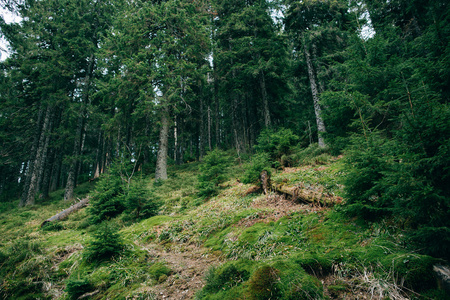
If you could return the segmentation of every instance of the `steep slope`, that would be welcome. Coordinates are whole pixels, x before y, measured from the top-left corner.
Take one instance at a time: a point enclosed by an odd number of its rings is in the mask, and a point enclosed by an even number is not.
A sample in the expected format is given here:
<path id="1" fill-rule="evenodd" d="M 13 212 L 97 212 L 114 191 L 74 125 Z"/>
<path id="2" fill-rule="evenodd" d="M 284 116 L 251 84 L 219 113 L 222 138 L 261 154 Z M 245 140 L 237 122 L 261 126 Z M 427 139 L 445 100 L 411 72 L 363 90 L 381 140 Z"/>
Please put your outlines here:
<path id="1" fill-rule="evenodd" d="M 229 170 L 229 180 L 220 186 L 218 195 L 207 199 L 197 197 L 196 183 L 198 162 L 171 169 L 168 181 L 154 185 L 150 178 L 148 184 L 163 202 L 159 215 L 133 224 L 118 217 L 112 220 L 120 229 L 119 234 L 126 248 L 120 254 L 98 262 L 88 261 L 86 253 L 97 227 L 89 223 L 87 210 L 83 209 L 48 227 L 40 228 L 41 222 L 69 204 L 62 203 L 62 191 L 55 193 L 51 201 L 44 202 L 32 208 L 15 209 L 0 213 L 2 235 L 0 239 L 1 295 L 3 299 L 247 299 L 382 299 L 386 297 L 394 299 L 427 298 L 444 299 L 443 293 L 437 290 L 431 270 L 435 259 L 412 252 L 399 243 L 400 230 L 387 223 L 364 224 L 355 219 L 347 219 L 339 206 L 328 208 L 299 203 L 274 192 L 268 194 L 248 193 L 252 186 L 238 181 L 247 165 L 238 163 Z M 339 203 L 342 187 L 338 181 L 342 170 L 339 160 L 333 160 L 329 165 L 288 168 L 272 172 L 272 180 L 287 186 L 319 187 Z M 85 193 L 90 186 L 81 186 Z"/>

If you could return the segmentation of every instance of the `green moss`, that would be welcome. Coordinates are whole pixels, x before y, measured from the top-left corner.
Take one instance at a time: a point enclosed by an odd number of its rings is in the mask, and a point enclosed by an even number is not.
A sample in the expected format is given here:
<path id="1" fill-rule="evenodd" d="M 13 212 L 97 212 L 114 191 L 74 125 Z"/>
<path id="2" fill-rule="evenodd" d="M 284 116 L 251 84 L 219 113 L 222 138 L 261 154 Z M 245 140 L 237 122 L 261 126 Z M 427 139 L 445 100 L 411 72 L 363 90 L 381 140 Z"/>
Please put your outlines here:
<path id="1" fill-rule="evenodd" d="M 438 260 L 429 256 L 413 254 L 400 254 L 396 253 L 379 258 L 385 270 L 393 271 L 399 283 L 403 282 L 404 286 L 415 291 L 423 291 L 427 289 L 435 289 L 437 284 L 433 271 L 433 267 L 438 261 Z"/>
<path id="2" fill-rule="evenodd" d="M 267 265 L 265 265 L 256 270 L 252 275 L 248 281 L 246 295 L 246 299 L 256 300 L 277 299 L 281 296 L 281 292 L 277 284 L 279 280 L 279 276 L 280 272 L 279 270 Z"/>

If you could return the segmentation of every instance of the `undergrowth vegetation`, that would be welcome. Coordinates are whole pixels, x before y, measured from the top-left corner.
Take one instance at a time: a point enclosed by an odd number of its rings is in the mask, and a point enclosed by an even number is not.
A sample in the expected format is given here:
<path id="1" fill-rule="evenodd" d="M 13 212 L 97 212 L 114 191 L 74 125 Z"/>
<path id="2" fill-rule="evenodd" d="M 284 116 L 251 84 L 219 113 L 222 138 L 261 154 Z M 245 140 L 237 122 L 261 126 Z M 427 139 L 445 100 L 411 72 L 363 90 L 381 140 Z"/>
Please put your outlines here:
<path id="1" fill-rule="evenodd" d="M 290 186 L 317 187 L 340 202 L 346 191 L 341 179 L 348 164 L 313 145 L 305 149 L 288 148 L 290 166 L 283 167 L 275 146 L 270 146 L 273 155 L 262 152 L 247 161 L 232 163 L 232 153 L 212 151 L 200 162 L 170 167 L 168 180 L 155 183 L 149 178 L 136 177 L 129 181 L 114 169 L 90 188 L 93 201 L 88 209 L 79 210 L 63 220 L 41 227 L 42 221 L 69 205 L 61 201 L 62 191 L 54 192 L 49 200 L 31 208 L 13 209 L 0 214 L 0 225 L 3 233 L 0 237 L 0 296 L 4 299 L 161 299 L 164 297 L 206 299 L 356 299 L 355 294 L 378 299 L 445 299 L 446 295 L 438 289 L 432 271 L 434 265 L 444 261 L 419 252 L 404 240 L 404 230 L 392 217 L 374 221 L 356 217 L 349 218 L 348 211 L 354 203 L 327 208 L 298 203 L 274 192 L 267 195 L 247 192 L 258 180 L 257 175 L 263 170 L 270 171 L 272 181 Z M 290 134 L 285 143 L 295 139 Z"/>

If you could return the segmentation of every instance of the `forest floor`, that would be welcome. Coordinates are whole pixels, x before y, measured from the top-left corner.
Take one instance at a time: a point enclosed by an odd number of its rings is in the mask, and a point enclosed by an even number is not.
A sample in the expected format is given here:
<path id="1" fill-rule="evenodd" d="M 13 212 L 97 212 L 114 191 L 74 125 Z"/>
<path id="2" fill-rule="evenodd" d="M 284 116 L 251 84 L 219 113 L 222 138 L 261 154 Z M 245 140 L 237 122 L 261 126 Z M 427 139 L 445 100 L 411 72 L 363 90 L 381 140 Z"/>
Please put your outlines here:
<path id="1" fill-rule="evenodd" d="M 420 255 L 404 247 L 399 240 L 401 232 L 388 223 L 367 224 L 345 217 L 338 204 L 342 202 L 342 188 L 339 178 L 343 171 L 339 159 L 332 159 L 327 165 L 311 165 L 274 171 L 272 175 L 273 182 L 325 191 L 337 204 L 336 208 L 301 203 L 274 192 L 268 194 L 252 193 L 252 185 L 240 183 L 239 176 L 247 166 L 239 164 L 230 170 L 230 179 L 221 186 L 219 194 L 209 199 L 198 199 L 196 190 L 198 163 L 172 168 L 167 181 L 152 190 L 163 203 L 159 215 L 133 224 L 125 223 L 119 218 L 112 221 L 121 227 L 119 232 L 126 245 L 124 254 L 114 259 L 96 264 L 90 263 L 84 259 L 86 245 L 91 241 L 95 226 L 89 223 L 87 210 L 83 208 L 45 230 L 39 226 L 45 220 L 68 206 L 62 201 L 63 191 L 54 192 L 51 199 L 30 208 L 13 208 L 0 213 L 0 276 L 0 297 L 4 299 L 226 299 L 446 299 L 435 289 L 428 275 L 435 259 Z M 95 187 L 90 182 L 77 187 L 77 197 L 81 198 Z M 69 284 L 79 291 L 76 297 L 70 295 Z M 149 189 L 154 184 L 149 178 Z M 265 282 L 265 287 L 259 286 L 260 282 Z"/>

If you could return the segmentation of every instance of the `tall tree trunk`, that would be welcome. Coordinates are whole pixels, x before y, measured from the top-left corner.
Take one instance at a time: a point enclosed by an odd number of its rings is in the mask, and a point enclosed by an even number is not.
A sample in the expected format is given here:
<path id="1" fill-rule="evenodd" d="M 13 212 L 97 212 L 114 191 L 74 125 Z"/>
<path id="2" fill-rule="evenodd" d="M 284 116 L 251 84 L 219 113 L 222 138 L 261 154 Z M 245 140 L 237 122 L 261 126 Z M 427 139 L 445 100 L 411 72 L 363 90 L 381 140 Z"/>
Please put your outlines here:
<path id="1" fill-rule="evenodd" d="M 49 150 L 49 146 L 51 138 L 50 132 L 54 131 L 53 130 L 54 118 L 54 111 L 50 106 L 49 118 L 49 122 L 47 126 L 45 139 L 43 147 L 42 160 L 42 164 L 39 165 L 38 175 L 38 179 L 36 189 L 37 192 L 41 192 L 43 189 L 43 185 L 47 184 L 49 183 L 44 181 L 48 180 L 49 172 L 48 168 L 52 166 L 48 162 L 49 158 L 49 154 L 52 152 Z M 47 195 L 42 195 L 45 199 L 48 195 L 48 192 Z M 47 174 L 48 176 L 46 176 L 46 172 Z"/>
<path id="2" fill-rule="evenodd" d="M 200 113 L 199 136 L 199 155 L 201 159 L 204 155 L 205 134 L 204 125 L 204 103 L 203 94 L 201 90 L 200 93 Z"/>
<path id="3" fill-rule="evenodd" d="M 212 123 L 211 116 L 211 109 L 209 105 L 208 106 L 208 111 L 207 109 L 208 119 L 208 148 L 210 152 L 212 150 L 211 133 L 211 127 Z"/>
<path id="4" fill-rule="evenodd" d="M 49 193 L 51 177 L 51 173 L 53 169 L 53 165 L 55 160 L 56 153 L 54 148 L 50 148 L 48 152 L 47 158 L 45 163 L 43 180 L 42 181 L 42 185 L 41 189 L 42 193 L 42 197 L 45 199 L 49 197 Z"/>
<path id="5" fill-rule="evenodd" d="M 266 85 L 264 72 L 261 72 L 259 82 L 260 80 L 260 85 L 262 97 L 263 107 L 264 123 L 266 128 L 272 127 L 271 126 L 271 122 L 269 105 L 268 100 Z"/>
<path id="6" fill-rule="evenodd" d="M 33 172 L 34 165 L 34 161 L 36 157 L 40 139 L 41 133 L 41 128 L 44 116 L 44 107 L 42 103 L 39 109 L 34 139 L 30 153 L 32 154 L 28 162 L 26 163 L 27 167 L 23 169 L 24 177 L 24 183 L 23 192 L 20 201 L 19 206 L 22 207 L 26 205 L 31 180 L 31 176 Z"/>
<path id="7" fill-rule="evenodd" d="M 318 130 L 318 141 L 319 147 L 323 148 L 326 147 L 322 134 L 326 132 L 325 125 L 323 120 L 321 116 L 321 108 L 319 102 L 319 95 L 316 80 L 316 74 L 306 42 L 306 39 L 304 39 L 304 52 L 308 70 L 308 74 L 310 82 L 311 89 L 313 100 L 316 119 L 317 126 Z"/>
<path id="8" fill-rule="evenodd" d="M 52 172 L 51 181 L 49 189 L 50 192 L 55 191 L 60 185 L 61 168 L 62 164 L 62 150 L 58 148 L 55 152 L 54 164 L 53 165 Z"/>
<path id="9" fill-rule="evenodd" d="M 40 176 L 42 176 L 43 171 L 43 167 L 45 160 L 45 156 L 48 149 L 48 130 L 50 122 L 52 110 L 50 105 L 48 105 L 46 111 L 40 135 L 38 146 L 36 151 L 36 155 L 33 164 L 33 169 L 30 175 L 31 177 L 27 195 L 25 203 L 26 206 L 35 205 L 35 197 L 39 183 Z"/>
<path id="10" fill-rule="evenodd" d="M 69 201 L 73 199 L 74 195 L 74 190 L 76 183 L 76 176 L 78 163 L 78 159 L 80 154 L 81 148 L 81 139 L 83 124 L 84 112 L 84 108 L 82 114 L 78 119 L 77 130 L 75 136 L 72 161 L 69 168 L 67 180 L 64 197 L 64 201 Z"/>
<path id="11" fill-rule="evenodd" d="M 167 163 L 168 149 L 169 127 L 169 109 L 166 105 L 161 112 L 161 126 L 159 140 L 159 147 L 158 149 L 156 165 L 155 180 L 165 180 L 168 178 L 167 173 Z"/>
<path id="12" fill-rule="evenodd" d="M 86 76 L 84 80 L 84 87 L 82 97 L 82 105 L 80 117 L 78 118 L 77 129 L 75 137 L 73 152 L 73 156 L 71 164 L 69 169 L 65 191 L 64 198 L 65 201 L 69 201 L 73 199 L 74 195 L 74 189 L 76 185 L 79 157 L 81 153 L 84 140 L 83 139 L 83 131 L 85 124 L 85 116 L 87 112 L 87 108 L 89 96 L 89 91 L 91 80 L 91 75 L 94 63 L 94 56 L 92 53 L 89 59 L 88 64 L 86 72 Z"/>
<path id="13" fill-rule="evenodd" d="M 215 107 L 214 111 L 215 131 L 215 147 L 219 149 L 220 143 L 220 134 L 219 109 L 219 95 L 218 97 L 219 91 L 218 80 L 216 72 L 214 70 L 214 103 Z"/>

